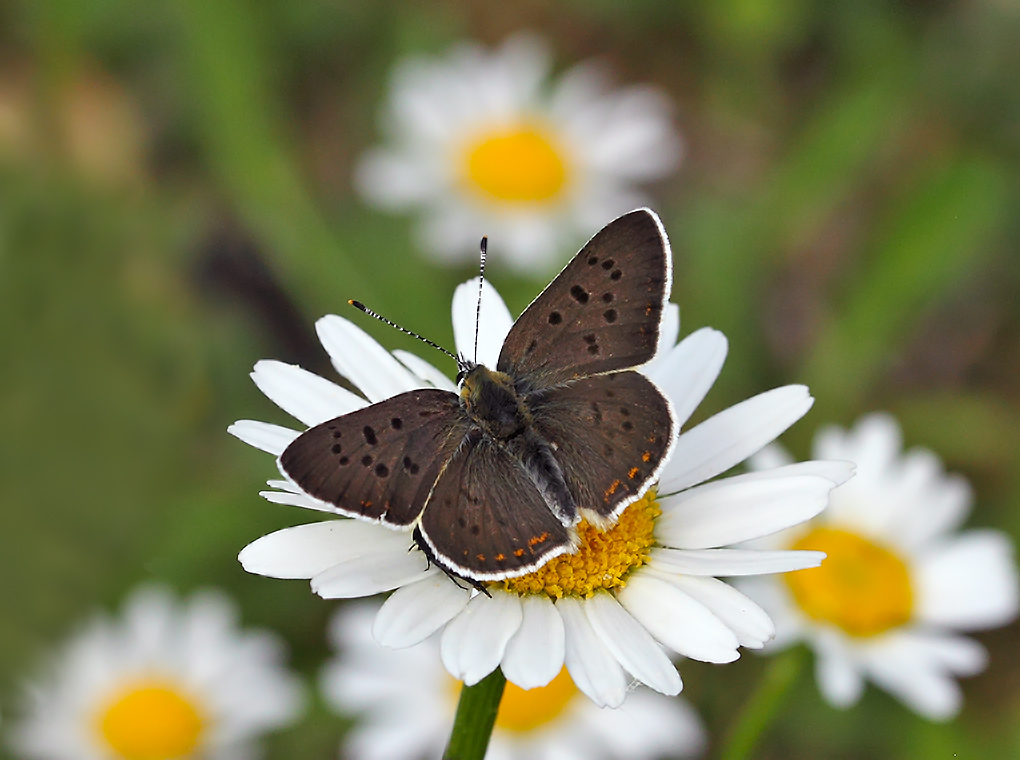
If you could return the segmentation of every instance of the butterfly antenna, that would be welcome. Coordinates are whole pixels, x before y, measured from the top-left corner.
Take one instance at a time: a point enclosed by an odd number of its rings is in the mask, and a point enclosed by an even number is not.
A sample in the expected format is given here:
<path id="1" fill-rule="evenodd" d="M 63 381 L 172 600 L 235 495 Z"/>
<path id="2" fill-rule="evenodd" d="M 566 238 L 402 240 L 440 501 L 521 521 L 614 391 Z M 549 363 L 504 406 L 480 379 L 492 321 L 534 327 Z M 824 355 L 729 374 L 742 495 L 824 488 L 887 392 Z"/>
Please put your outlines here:
<path id="1" fill-rule="evenodd" d="M 370 316 L 398 330 L 403 333 L 411 336 L 440 351 L 454 359 L 460 367 L 461 363 L 457 356 L 436 343 L 410 330 L 403 327 L 380 315 L 357 300 L 349 300 L 349 304 Z"/>
<path id="2" fill-rule="evenodd" d="M 478 358 L 478 347 L 480 315 L 482 291 L 484 280 L 484 274 L 487 252 L 487 236 L 483 236 L 480 245 L 480 263 L 479 282 L 478 297 L 476 307 L 476 321 L 474 341 L 474 360 L 477 364 Z"/>

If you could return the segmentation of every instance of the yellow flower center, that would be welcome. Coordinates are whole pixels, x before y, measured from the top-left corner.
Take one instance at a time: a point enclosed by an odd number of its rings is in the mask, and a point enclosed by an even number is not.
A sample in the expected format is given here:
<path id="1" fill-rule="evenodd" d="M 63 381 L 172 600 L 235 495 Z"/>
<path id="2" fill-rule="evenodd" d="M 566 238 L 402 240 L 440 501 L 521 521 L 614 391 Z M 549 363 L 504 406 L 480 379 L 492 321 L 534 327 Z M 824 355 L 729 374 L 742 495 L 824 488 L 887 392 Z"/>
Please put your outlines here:
<path id="1" fill-rule="evenodd" d="M 532 203 L 552 200 L 561 193 L 566 183 L 567 168 L 562 151 L 557 149 L 548 135 L 533 127 L 521 126 L 487 133 L 471 144 L 466 152 L 466 178 L 475 189 L 494 200 L 510 203 Z"/>
<path id="2" fill-rule="evenodd" d="M 529 690 L 525 690 L 512 683 L 507 683 L 498 711 L 496 722 L 498 728 L 515 732 L 527 732 L 553 721 L 561 714 L 578 690 L 564 667 L 557 676 L 547 685 Z"/>
<path id="3" fill-rule="evenodd" d="M 902 559 L 890 550 L 852 532 L 829 528 L 816 528 L 793 544 L 790 549 L 824 551 L 828 556 L 819 567 L 787 573 L 784 578 L 802 611 L 812 619 L 832 623 L 853 636 L 864 637 L 876 635 L 906 623 L 910 620 L 913 602 L 913 592 L 907 566 Z"/>
<path id="4" fill-rule="evenodd" d="M 624 586 L 628 573 L 648 561 L 650 548 L 654 545 L 653 531 L 656 518 L 661 514 L 653 491 L 649 491 L 645 496 L 627 507 L 613 526 L 603 532 L 583 520 L 578 525 L 580 544 L 577 553 L 560 555 L 537 570 L 526 575 L 497 582 L 495 587 L 521 595 L 542 593 L 554 598 L 573 596 L 589 598 L 599 589 L 607 590 Z"/>
<path id="5" fill-rule="evenodd" d="M 189 755 L 196 749 L 204 724 L 195 706 L 175 689 L 166 684 L 158 682 L 145 682 L 132 685 L 111 701 L 99 717 L 99 727 L 104 738 L 115 753 L 126 760 L 171 760 Z"/>

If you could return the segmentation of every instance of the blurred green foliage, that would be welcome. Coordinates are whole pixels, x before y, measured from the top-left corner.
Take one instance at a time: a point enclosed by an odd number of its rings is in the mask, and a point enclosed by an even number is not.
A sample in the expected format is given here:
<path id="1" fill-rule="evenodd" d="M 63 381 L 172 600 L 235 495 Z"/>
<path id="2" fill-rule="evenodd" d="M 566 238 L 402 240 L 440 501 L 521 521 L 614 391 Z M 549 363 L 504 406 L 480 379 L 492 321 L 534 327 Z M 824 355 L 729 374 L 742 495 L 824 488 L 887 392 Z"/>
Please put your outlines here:
<path id="1" fill-rule="evenodd" d="M 610 61 L 624 82 L 654 82 L 672 94 L 689 153 L 680 174 L 654 190 L 677 254 L 674 300 L 681 305 L 684 333 L 706 324 L 725 330 L 731 346 L 728 364 L 697 419 L 776 384 L 807 382 L 818 403 L 786 439 L 803 456 L 815 426 L 884 408 L 901 416 L 908 444 L 928 445 L 974 481 L 979 498 L 972 524 L 997 526 L 1020 537 L 1020 256 L 1020 5 L 990 0 L 629 2 L 541 2 L 184 0 L 177 2 L 34 0 L 0 6 L 0 410 L 5 443 L 0 461 L 0 711 L 9 715 L 27 667 L 97 607 L 113 608 L 129 586 L 154 576 L 186 589 L 217 584 L 240 598 L 246 623 L 273 626 L 287 638 L 297 667 L 312 678 L 328 653 L 322 628 L 334 605 L 311 596 L 306 585 L 243 574 L 234 556 L 250 539 L 308 517 L 257 498 L 259 484 L 274 473 L 271 461 L 223 432 L 238 417 L 286 422 L 246 377 L 257 358 L 276 357 L 324 370 L 324 355 L 309 347 L 312 321 L 356 296 L 402 323 L 450 346 L 449 301 L 453 288 L 473 272 L 438 270 L 414 254 L 406 224 L 364 208 L 350 190 L 351 163 L 371 143 L 391 64 L 404 53 L 438 52 L 465 35 L 493 44 L 519 28 L 541 31 L 553 42 L 560 67 L 594 55 Z M 839 713 L 820 702 L 810 678 L 803 678 L 758 751 L 758 758 L 1020 757 L 1020 626 L 978 636 L 991 650 L 992 668 L 967 683 L 963 716 L 947 726 L 928 725 L 873 688 L 859 708 Z M 685 663 L 686 691 L 720 739 L 766 664 L 750 655 L 727 668 Z M 303 723 L 271 740 L 272 757 L 332 758 L 345 723 L 317 705 Z M 491 276 L 515 312 L 527 304 L 549 273 L 514 279 L 496 264 Z M 402 335 L 367 323 L 385 345 L 420 350 Z"/>

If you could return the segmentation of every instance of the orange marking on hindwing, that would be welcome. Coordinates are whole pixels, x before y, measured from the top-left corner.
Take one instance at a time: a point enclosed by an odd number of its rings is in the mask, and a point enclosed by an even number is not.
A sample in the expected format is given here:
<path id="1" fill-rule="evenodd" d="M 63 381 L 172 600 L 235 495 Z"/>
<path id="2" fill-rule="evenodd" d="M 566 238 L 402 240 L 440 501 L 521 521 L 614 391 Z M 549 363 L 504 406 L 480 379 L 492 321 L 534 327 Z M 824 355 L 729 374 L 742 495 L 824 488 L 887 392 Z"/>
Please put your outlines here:
<path id="1" fill-rule="evenodd" d="M 646 451 L 642 454 L 642 461 L 647 462 L 649 462 L 651 458 L 651 452 L 647 451 Z"/>
<path id="2" fill-rule="evenodd" d="M 604 501 L 608 503 L 611 497 L 616 491 L 621 484 L 621 482 L 618 478 L 612 481 L 609 487 L 605 492 L 604 497 Z"/>
<path id="3" fill-rule="evenodd" d="M 542 543 L 547 540 L 549 536 L 548 532 L 544 532 L 539 536 L 530 538 L 528 541 L 529 546 L 533 547 L 537 544 Z"/>
<path id="4" fill-rule="evenodd" d="M 628 475 L 629 479 L 634 479 L 640 471 L 638 467 L 634 467 L 629 470 Z"/>

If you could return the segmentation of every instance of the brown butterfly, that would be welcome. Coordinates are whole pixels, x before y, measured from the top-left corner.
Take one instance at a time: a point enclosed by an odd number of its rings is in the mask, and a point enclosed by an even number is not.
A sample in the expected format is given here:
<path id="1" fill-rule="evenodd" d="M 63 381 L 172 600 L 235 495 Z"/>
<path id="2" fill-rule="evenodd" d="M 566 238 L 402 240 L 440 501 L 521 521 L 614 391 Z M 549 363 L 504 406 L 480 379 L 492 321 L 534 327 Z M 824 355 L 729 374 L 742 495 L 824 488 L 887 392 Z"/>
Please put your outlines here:
<path id="1" fill-rule="evenodd" d="M 608 525 L 653 483 L 674 444 L 677 426 L 670 402 L 648 378 L 632 369 L 651 360 L 656 353 L 660 319 L 670 291 L 671 261 L 668 239 L 656 214 L 641 208 L 616 219 L 595 235 L 512 325 L 494 369 L 457 357 L 459 394 L 434 388 L 409 391 L 316 426 L 297 437 L 280 456 L 281 469 L 304 491 L 349 515 L 415 531 L 415 539 L 431 558 L 450 573 L 480 582 L 524 575 L 576 546 L 576 525 L 582 516 L 598 525 Z"/>

